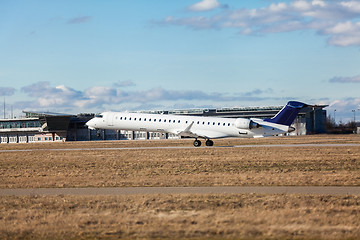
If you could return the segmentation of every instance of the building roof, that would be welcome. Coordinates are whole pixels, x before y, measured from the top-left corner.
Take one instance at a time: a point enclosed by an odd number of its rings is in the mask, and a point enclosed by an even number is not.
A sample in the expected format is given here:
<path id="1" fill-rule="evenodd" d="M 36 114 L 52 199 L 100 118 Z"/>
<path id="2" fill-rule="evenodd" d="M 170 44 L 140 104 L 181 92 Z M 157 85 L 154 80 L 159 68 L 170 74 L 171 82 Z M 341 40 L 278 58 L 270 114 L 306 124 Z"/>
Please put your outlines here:
<path id="1" fill-rule="evenodd" d="M 26 117 L 42 117 L 46 116 L 45 117 L 49 116 L 54 117 L 70 117 L 75 115 L 60 113 L 49 112 L 33 111 L 24 111 L 22 112 L 26 114 Z"/>

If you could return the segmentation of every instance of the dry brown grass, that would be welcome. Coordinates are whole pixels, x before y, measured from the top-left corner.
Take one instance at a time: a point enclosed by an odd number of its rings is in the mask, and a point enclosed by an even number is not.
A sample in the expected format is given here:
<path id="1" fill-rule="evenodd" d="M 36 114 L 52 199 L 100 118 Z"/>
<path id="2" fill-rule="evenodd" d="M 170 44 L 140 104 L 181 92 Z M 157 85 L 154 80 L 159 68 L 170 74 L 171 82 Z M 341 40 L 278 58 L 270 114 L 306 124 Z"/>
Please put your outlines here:
<path id="1" fill-rule="evenodd" d="M 360 239 L 360 196 L 270 195 L 251 194 L 225 195 L 185 195 L 92 196 L 34 196 L 18 197 L 12 196 L 0 197 L 0 239 L 157 239 L 161 238 L 174 239 L 282 239 Z M 193 186 L 250 185 L 325 185 L 360 186 L 360 147 L 353 147 L 313 147 L 208 148 L 70 151 L 0 152 L 0 188 L 120 186 Z M 0 145 L 0 150 L 11 149 L 95 148 L 170 146 L 192 146 L 192 140 L 181 140 L 177 141 L 137 141 L 28 144 Z M 343 136 L 324 136 L 314 136 L 262 139 L 232 139 L 216 140 L 214 144 L 225 146 L 255 144 L 332 143 L 360 143 L 360 137 L 355 135 Z"/>
<path id="2" fill-rule="evenodd" d="M 259 185 L 343 185 L 352 186 L 360 184 L 360 149 L 357 145 L 352 147 L 282 147 L 271 148 L 267 147 L 247 148 L 207 148 L 171 149 L 151 149 L 63 151 L 6 152 L 0 152 L 0 188 L 68 187 L 161 186 L 207 186 L 236 185 L 248 186 Z M 0 147 L 16 149 L 20 147 L 27 148 L 90 148 L 96 146 L 98 148 L 146 146 L 191 145 L 192 141 L 186 140 L 176 141 L 147 141 L 91 142 L 74 143 L 5 145 Z M 360 142 L 360 137 L 352 135 L 350 136 L 340 136 L 329 138 L 329 136 L 280 138 L 252 140 L 217 140 L 217 144 L 229 145 L 250 144 L 266 144 L 315 143 L 349 143 Z"/>
<path id="3" fill-rule="evenodd" d="M 11 149 L 44 149 L 49 148 L 53 149 L 62 148 L 79 148 L 86 147 L 93 148 L 130 147 L 175 146 L 192 146 L 193 139 L 182 139 L 180 140 L 132 140 L 110 141 L 73 142 L 69 142 L 53 143 L 54 142 L 40 143 L 14 144 L 0 144 L 0 150 Z M 249 145 L 266 144 L 301 144 L 324 143 L 360 143 L 360 135 L 307 135 L 305 136 L 275 137 L 251 139 L 237 138 L 215 139 L 213 144 L 216 146 Z"/>
<path id="4" fill-rule="evenodd" d="M 240 195 L 167 195 L 121 196 L 112 197 L 108 196 L 85 197 L 61 196 L 45 197 L 41 196 L 0 198 L 0 239 L 98 239 L 137 238 L 156 239 L 160 238 L 173 239 L 189 238 L 202 239 L 212 238 L 217 239 L 277 239 L 281 238 L 304 239 L 356 239 L 360 237 L 360 196 L 318 196 L 296 195 L 272 195 L 242 194 Z"/>

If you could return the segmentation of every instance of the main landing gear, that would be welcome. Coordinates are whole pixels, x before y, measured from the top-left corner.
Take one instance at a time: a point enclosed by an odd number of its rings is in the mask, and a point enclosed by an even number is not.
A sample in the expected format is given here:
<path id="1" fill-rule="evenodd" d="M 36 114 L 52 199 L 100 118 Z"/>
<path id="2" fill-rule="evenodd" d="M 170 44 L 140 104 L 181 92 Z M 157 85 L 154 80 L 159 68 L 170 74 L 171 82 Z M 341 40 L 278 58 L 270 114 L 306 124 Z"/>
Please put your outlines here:
<path id="1" fill-rule="evenodd" d="M 209 139 L 207 140 L 206 141 L 206 146 L 213 146 L 213 141 Z"/>
<path id="2" fill-rule="evenodd" d="M 195 147 L 200 147 L 201 145 L 201 141 L 197 139 L 196 139 L 193 144 Z M 205 143 L 207 147 L 208 146 L 213 146 L 213 141 L 209 139 L 207 139 Z"/>

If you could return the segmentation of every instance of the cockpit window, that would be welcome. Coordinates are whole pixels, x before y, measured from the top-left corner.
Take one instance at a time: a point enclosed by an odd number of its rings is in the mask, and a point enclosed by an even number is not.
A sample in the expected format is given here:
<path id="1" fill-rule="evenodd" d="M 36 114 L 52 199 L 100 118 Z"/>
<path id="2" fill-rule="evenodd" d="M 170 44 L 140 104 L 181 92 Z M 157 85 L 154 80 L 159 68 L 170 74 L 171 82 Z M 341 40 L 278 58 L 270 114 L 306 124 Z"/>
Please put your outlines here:
<path id="1" fill-rule="evenodd" d="M 99 118 L 103 118 L 103 115 L 99 114 L 98 114 L 94 117 Z"/>

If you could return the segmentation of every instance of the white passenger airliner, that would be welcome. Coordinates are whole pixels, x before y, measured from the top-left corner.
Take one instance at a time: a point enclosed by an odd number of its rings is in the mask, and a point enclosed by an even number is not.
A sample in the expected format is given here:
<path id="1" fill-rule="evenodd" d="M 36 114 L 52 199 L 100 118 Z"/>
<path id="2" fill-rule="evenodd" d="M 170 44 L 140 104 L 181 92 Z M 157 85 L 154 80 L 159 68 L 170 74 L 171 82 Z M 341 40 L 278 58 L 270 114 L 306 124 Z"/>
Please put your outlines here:
<path id="1" fill-rule="evenodd" d="M 191 116 L 160 114 L 130 113 L 126 112 L 105 112 L 88 121 L 86 124 L 90 129 L 100 129 L 125 130 L 155 132 L 172 133 L 182 137 L 188 137 L 195 138 L 194 144 L 195 148 L 201 146 L 201 142 L 198 138 L 206 139 L 206 146 L 212 146 L 214 142 L 210 139 L 231 137 L 254 138 L 272 136 L 289 132 L 296 130 L 290 126 L 296 117 L 299 111 L 309 105 L 299 102 L 293 101 L 289 101 L 275 116 L 269 119 L 245 118 L 200 117 L 196 116 Z"/>

